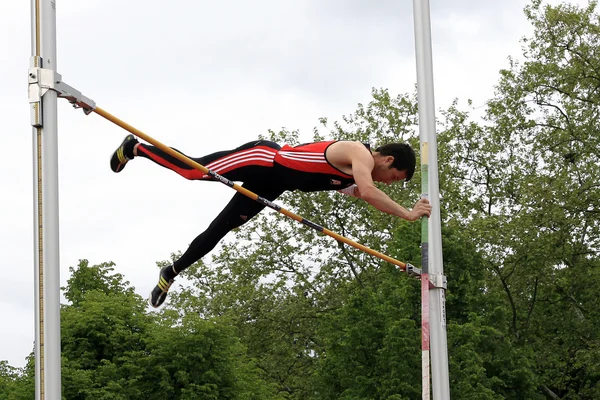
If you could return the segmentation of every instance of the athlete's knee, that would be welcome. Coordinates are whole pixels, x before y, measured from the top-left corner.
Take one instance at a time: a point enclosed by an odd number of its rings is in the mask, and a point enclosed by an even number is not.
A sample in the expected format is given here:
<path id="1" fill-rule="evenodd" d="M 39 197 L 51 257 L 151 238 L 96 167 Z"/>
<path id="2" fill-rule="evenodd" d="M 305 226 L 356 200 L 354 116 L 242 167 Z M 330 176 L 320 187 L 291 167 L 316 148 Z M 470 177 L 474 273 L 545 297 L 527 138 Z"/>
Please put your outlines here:
<path id="1" fill-rule="evenodd" d="M 220 236 L 225 236 L 229 232 L 241 226 L 253 217 L 244 214 L 240 214 L 235 216 L 231 216 L 228 218 L 215 221 L 209 226 L 208 230 Z"/>
<path id="2" fill-rule="evenodd" d="M 226 228 L 229 232 L 230 231 L 239 227 L 246 223 L 251 217 L 241 214 L 240 215 L 233 217 L 229 218 L 225 223 Z"/>

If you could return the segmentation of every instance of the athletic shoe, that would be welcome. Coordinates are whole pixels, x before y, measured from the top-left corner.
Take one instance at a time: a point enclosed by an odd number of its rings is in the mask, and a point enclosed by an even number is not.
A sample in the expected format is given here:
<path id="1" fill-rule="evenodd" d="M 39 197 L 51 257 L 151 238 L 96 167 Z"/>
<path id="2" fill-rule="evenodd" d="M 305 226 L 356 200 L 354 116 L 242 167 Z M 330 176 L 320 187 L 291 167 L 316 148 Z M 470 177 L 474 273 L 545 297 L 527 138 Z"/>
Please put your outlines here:
<path id="1" fill-rule="evenodd" d="M 125 166 L 130 159 L 130 158 L 126 156 L 125 151 L 125 146 L 129 144 L 129 142 L 134 141 L 138 142 L 134 135 L 130 135 L 132 134 L 126 136 L 120 145 L 111 156 L 110 163 L 111 170 L 116 173 L 120 172 Z"/>
<path id="2" fill-rule="evenodd" d="M 159 282 L 151 292 L 148 301 L 151 306 L 155 308 L 160 307 L 164 302 L 167 296 L 169 288 L 174 281 L 174 279 L 170 279 L 165 275 L 165 271 L 169 268 L 172 268 L 172 266 L 166 266 L 161 269 L 159 275 Z"/>

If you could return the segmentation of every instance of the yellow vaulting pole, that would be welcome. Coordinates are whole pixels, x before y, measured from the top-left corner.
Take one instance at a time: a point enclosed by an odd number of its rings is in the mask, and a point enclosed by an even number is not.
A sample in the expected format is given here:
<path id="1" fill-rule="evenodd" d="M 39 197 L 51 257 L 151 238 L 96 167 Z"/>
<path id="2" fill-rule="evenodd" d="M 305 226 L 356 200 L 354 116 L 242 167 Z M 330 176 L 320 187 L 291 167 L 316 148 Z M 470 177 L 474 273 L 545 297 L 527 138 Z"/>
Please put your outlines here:
<path id="1" fill-rule="evenodd" d="M 231 187 L 242 194 L 297 221 L 313 228 L 335 239 L 388 262 L 406 270 L 406 264 L 345 237 L 338 234 L 293 213 L 243 187 L 216 173 L 156 140 L 104 110 L 96 106 L 92 111 L 117 125 L 179 160 L 196 169 Z"/>

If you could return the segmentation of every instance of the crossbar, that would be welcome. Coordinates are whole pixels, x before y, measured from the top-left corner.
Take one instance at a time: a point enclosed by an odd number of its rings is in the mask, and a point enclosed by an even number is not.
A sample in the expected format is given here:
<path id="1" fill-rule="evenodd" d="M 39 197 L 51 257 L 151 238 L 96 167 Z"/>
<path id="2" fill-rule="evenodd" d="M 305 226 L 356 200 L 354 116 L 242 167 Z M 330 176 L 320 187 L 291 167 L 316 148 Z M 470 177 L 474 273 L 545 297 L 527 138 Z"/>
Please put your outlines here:
<path id="1" fill-rule="evenodd" d="M 262 204 L 322 233 L 371 255 L 379 258 L 397 266 L 405 272 L 407 268 L 407 264 L 361 244 L 336 233 L 304 218 L 268 200 L 245 188 L 218 174 L 158 141 L 99 107 L 97 107 L 92 111 L 101 116 L 172 156 L 192 167 L 203 172 L 218 181 L 232 188 L 238 192 Z"/>

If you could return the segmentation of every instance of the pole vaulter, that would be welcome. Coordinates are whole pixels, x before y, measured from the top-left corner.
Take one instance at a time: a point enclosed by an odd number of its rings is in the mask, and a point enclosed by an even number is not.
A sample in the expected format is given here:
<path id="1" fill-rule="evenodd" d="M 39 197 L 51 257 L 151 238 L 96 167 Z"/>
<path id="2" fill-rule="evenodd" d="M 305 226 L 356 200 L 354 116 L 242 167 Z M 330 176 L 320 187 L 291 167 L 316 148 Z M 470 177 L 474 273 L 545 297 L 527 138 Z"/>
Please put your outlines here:
<path id="1" fill-rule="evenodd" d="M 237 184 L 165 145 L 99 107 L 95 107 L 88 110 L 101 116 L 133 134 L 137 137 L 153 145 L 171 156 L 208 175 L 218 181 L 232 188 L 238 192 L 260 203 L 322 233 L 342 242 L 397 266 L 404 271 L 413 276 L 420 276 L 420 270 L 410 264 L 405 263 L 363 245 L 336 233 L 300 216 L 278 205 Z"/>

